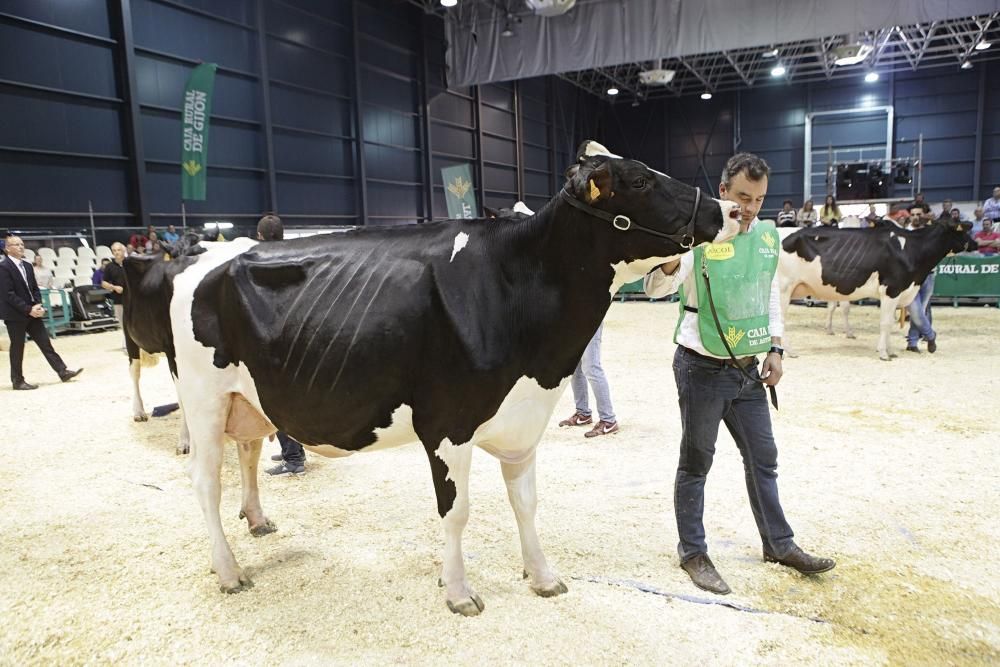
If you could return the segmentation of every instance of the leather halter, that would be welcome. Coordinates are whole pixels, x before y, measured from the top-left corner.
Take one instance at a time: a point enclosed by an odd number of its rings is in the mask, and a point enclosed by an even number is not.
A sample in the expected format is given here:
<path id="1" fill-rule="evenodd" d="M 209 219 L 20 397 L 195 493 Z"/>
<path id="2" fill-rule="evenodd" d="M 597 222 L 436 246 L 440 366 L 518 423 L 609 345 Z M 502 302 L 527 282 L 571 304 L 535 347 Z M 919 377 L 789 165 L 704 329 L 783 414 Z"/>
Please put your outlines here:
<path id="1" fill-rule="evenodd" d="M 696 187 L 695 201 L 691 216 L 684 234 L 667 234 L 642 225 L 633 221 L 625 215 L 614 215 L 593 207 L 580 201 L 564 188 L 559 193 L 560 197 L 565 201 L 576 208 L 590 215 L 611 223 L 613 227 L 621 231 L 628 231 L 633 228 L 654 236 L 667 239 L 677 243 L 683 248 L 688 249 L 694 245 L 694 228 L 696 216 L 700 205 L 701 195 L 700 187 Z"/>

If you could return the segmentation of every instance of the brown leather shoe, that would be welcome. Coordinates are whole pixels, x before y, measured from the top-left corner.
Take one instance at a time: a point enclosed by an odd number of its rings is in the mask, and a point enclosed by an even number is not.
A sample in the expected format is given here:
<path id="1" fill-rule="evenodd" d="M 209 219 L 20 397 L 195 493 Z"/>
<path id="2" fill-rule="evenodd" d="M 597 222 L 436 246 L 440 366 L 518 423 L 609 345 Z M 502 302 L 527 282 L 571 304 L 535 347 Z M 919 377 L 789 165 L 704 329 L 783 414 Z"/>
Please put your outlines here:
<path id="1" fill-rule="evenodd" d="M 692 581 L 698 588 L 722 595 L 728 594 L 732 591 L 719 574 L 707 554 L 699 554 L 681 563 L 681 568 L 688 573 Z"/>
<path id="2" fill-rule="evenodd" d="M 826 572 L 833 569 L 837 563 L 832 559 L 816 557 L 804 552 L 801 548 L 795 545 L 789 554 L 782 558 L 778 558 L 771 555 L 765 550 L 763 552 L 763 560 L 766 562 L 774 562 L 794 569 L 803 574 L 816 574 Z"/>
<path id="3" fill-rule="evenodd" d="M 12 384 L 14 390 L 34 390 L 38 388 L 38 386 L 29 383 L 23 380 L 21 380 Z"/>
<path id="4" fill-rule="evenodd" d="M 585 437 L 590 438 L 617 433 L 619 429 L 617 421 L 611 422 L 601 420 L 589 431 L 585 433 Z"/>
<path id="5" fill-rule="evenodd" d="M 570 426 L 580 426 L 587 425 L 592 423 L 592 415 L 586 415 L 580 412 L 575 412 L 572 416 L 559 422 L 559 427 Z"/>

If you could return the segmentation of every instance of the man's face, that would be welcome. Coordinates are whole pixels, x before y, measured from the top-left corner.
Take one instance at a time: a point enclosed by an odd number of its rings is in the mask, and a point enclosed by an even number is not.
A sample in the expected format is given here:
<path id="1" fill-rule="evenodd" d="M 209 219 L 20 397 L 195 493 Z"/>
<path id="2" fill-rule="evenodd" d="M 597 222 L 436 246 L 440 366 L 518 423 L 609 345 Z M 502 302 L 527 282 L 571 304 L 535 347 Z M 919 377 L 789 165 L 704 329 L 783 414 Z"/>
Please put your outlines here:
<path id="1" fill-rule="evenodd" d="M 169 225 L 168 227 L 168 231 L 172 233 L 176 232 L 175 231 L 175 229 L 174 225 Z"/>
<path id="2" fill-rule="evenodd" d="M 918 193 L 915 197 L 915 201 L 921 204 L 924 200 L 924 196 L 922 193 Z"/>
<path id="3" fill-rule="evenodd" d="M 719 191 L 721 199 L 737 203 L 740 207 L 741 222 L 744 228 L 754 219 L 762 206 L 768 185 L 768 180 L 766 176 L 758 181 L 748 179 L 745 172 L 741 172 L 732 178 L 728 187 L 724 184 L 720 184 Z"/>
<path id="4" fill-rule="evenodd" d="M 24 243 L 19 237 L 14 236 L 6 238 L 6 250 L 8 255 L 14 259 L 21 260 L 24 255 Z"/>
<path id="5" fill-rule="evenodd" d="M 993 190 L 993 198 L 999 200 L 1000 200 L 1000 187 L 995 187 Z"/>
<path id="6" fill-rule="evenodd" d="M 950 212 L 951 218 L 954 220 L 959 220 L 960 218 L 960 211 L 957 209 L 952 209 Z"/>
<path id="7" fill-rule="evenodd" d="M 121 244 L 115 244 L 111 249 L 114 258 L 117 263 L 122 263 L 125 257 L 126 252 L 125 247 Z"/>
<path id="8" fill-rule="evenodd" d="M 992 232 L 993 228 L 993 220 L 983 220 L 982 231 L 987 233 Z"/>
<path id="9" fill-rule="evenodd" d="M 945 200 L 942 206 L 942 210 L 949 213 L 952 207 L 952 201 L 950 200 Z"/>

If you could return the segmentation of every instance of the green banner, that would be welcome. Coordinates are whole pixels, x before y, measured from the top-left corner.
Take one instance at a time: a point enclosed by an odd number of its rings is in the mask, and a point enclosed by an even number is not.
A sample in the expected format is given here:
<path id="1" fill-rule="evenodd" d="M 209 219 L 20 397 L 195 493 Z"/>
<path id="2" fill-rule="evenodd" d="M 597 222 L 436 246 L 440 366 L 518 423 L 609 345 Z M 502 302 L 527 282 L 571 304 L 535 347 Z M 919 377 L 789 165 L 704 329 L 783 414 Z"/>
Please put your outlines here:
<path id="1" fill-rule="evenodd" d="M 946 258 L 937 266 L 933 296 L 938 297 L 984 297 L 1000 296 L 1000 256 L 958 255 Z"/>
<path id="2" fill-rule="evenodd" d="M 213 63 L 206 63 L 198 66 L 193 70 L 186 84 L 183 101 L 183 119 L 181 175 L 182 179 L 182 200 L 202 200 L 206 199 L 207 165 L 207 153 L 213 89 L 217 65 Z"/>
<path id="3" fill-rule="evenodd" d="M 454 218 L 470 219 L 477 217 L 477 208 L 475 192 L 472 186 L 471 165 L 467 163 L 441 169 L 449 217 Z"/>

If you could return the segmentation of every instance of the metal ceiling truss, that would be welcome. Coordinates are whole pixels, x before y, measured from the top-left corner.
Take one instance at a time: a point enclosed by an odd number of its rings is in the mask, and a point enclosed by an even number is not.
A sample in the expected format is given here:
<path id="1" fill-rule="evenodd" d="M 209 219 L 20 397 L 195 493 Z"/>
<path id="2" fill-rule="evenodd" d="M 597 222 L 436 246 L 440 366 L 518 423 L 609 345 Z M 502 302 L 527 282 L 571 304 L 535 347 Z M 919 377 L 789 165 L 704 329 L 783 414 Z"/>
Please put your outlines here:
<path id="1" fill-rule="evenodd" d="M 644 86 L 638 82 L 638 73 L 652 67 L 648 61 L 562 74 L 560 77 L 598 96 L 607 99 L 607 90 L 615 86 L 620 92 L 614 101 L 621 102 L 704 93 L 714 93 L 767 85 L 824 81 L 854 77 L 872 70 L 883 73 L 980 62 L 1000 58 L 1000 11 L 988 15 L 902 26 L 891 26 L 858 34 L 859 40 L 874 47 L 871 53 L 862 63 L 840 67 L 834 63 L 833 49 L 852 40 L 850 35 L 836 35 L 818 39 L 665 59 L 661 67 L 677 72 L 668 86 Z M 770 70 L 779 63 L 786 68 L 782 77 L 770 77 Z M 974 47 L 984 41 L 993 42 L 993 47 L 980 51 Z M 777 57 L 769 57 L 767 52 L 777 48 Z"/>

